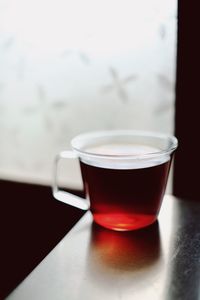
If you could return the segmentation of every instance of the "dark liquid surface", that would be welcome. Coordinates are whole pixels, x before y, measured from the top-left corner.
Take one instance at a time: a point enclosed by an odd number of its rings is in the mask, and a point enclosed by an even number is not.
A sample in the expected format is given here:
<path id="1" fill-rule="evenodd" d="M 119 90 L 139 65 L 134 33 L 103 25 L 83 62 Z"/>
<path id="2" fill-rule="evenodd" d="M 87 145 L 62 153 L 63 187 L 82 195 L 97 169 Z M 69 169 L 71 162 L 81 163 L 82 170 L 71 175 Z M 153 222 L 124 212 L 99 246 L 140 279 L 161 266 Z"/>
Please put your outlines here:
<path id="1" fill-rule="evenodd" d="M 168 161 L 158 165 L 149 167 L 132 169 L 103 168 L 87 164 L 81 161 L 80 163 L 84 184 L 86 194 L 90 201 L 93 217 L 95 222 L 107 228 L 118 230 L 132 230 L 144 227 L 154 222 L 157 218 L 165 190 L 170 165 L 170 161 Z"/>

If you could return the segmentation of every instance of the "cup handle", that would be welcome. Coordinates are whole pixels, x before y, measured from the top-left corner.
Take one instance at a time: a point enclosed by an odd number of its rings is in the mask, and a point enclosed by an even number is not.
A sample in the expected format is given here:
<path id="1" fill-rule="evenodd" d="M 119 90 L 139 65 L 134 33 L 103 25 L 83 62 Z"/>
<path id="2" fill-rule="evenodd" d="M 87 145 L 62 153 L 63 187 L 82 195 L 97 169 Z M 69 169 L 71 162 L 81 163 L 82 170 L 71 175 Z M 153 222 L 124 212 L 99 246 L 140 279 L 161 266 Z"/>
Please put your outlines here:
<path id="1" fill-rule="evenodd" d="M 63 159 L 76 159 L 78 158 L 76 154 L 72 151 L 68 150 L 70 151 L 63 151 L 59 153 L 56 157 L 54 162 L 53 177 L 53 181 L 52 190 L 54 198 L 65 203 L 83 210 L 87 210 L 89 209 L 89 205 L 88 200 L 75 195 L 68 192 L 64 191 L 60 189 L 59 188 L 57 181 L 58 173 L 58 166 L 59 162 Z"/>

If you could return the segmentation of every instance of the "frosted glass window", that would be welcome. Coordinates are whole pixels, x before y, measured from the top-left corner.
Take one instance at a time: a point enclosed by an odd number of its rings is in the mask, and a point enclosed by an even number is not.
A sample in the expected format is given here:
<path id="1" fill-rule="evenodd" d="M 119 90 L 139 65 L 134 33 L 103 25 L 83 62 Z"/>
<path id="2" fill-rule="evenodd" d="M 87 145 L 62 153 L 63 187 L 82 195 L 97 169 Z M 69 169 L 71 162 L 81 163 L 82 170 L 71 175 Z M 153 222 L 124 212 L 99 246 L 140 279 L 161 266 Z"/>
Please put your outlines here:
<path id="1" fill-rule="evenodd" d="M 0 138 L 1 142 L 0 151 L 0 178 L 5 178 L 50 184 L 52 174 L 52 159 L 59 150 L 68 148 L 70 139 L 75 135 L 85 131 L 120 128 L 133 129 L 144 129 L 172 133 L 174 125 L 174 95 L 176 60 L 177 2 L 173 0 L 118 0 L 0 0 Z M 70 179 L 69 185 L 77 186 L 76 171 L 69 163 Z"/>

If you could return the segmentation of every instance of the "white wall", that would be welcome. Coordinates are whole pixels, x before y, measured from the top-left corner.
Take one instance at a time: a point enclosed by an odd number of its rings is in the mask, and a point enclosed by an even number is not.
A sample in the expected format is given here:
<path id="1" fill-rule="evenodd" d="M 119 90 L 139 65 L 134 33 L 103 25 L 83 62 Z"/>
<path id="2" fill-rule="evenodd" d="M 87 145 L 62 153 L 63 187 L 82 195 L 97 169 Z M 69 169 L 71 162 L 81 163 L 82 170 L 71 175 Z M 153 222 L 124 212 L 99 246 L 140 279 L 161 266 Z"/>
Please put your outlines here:
<path id="1" fill-rule="evenodd" d="M 70 139 L 78 133 L 97 129 L 130 128 L 137 129 L 146 129 L 173 133 L 176 44 L 176 25 L 177 2 L 170 0 L 152 1 L 138 0 L 103 1 L 87 0 L 0 0 L 0 160 L 0 178 L 5 178 L 50 184 L 52 177 L 52 164 L 54 156 L 58 151 L 68 148 Z M 78 183 L 76 176 L 78 168 L 74 171 L 72 164 L 68 163 L 69 176 L 67 180 L 71 186 L 77 187 Z"/>

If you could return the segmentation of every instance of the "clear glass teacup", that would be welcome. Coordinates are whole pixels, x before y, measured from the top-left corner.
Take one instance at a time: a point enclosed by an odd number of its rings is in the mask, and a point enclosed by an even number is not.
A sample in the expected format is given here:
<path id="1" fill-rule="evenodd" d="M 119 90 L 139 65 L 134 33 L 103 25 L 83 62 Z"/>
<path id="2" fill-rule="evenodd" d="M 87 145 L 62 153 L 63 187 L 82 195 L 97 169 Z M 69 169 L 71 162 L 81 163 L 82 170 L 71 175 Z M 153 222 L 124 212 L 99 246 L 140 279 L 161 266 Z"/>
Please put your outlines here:
<path id="1" fill-rule="evenodd" d="M 124 130 L 112 130 L 110 131 L 104 131 L 87 133 L 76 136 L 71 142 L 72 150 L 68 151 L 64 151 L 56 156 L 55 163 L 53 190 L 53 194 L 55 198 L 82 209 L 90 209 L 95 222 L 102 226 L 110 229 L 122 231 L 138 229 L 149 225 L 156 221 L 162 203 L 163 197 L 165 192 L 173 154 L 179 144 L 176 137 L 169 135 L 142 131 Z M 58 170 L 57 166 L 60 159 L 75 159 L 79 159 L 86 199 L 81 198 L 61 190 L 57 187 L 57 176 Z"/>

